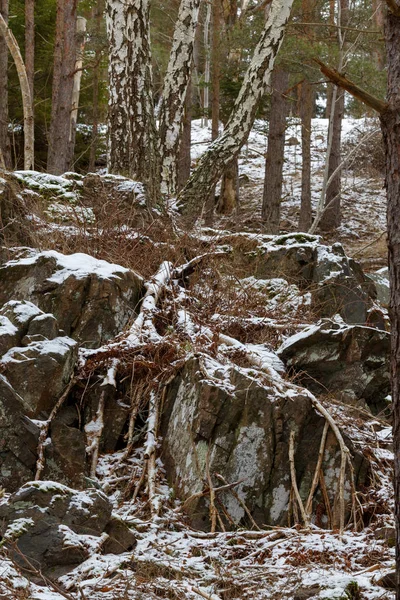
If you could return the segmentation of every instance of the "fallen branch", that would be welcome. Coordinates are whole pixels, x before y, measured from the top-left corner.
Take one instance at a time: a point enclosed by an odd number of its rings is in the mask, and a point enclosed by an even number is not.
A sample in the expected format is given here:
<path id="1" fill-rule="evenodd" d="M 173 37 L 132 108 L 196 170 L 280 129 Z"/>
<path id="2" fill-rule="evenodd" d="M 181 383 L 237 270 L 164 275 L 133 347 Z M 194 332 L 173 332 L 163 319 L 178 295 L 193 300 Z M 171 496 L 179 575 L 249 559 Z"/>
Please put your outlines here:
<path id="1" fill-rule="evenodd" d="M 211 529 L 211 533 L 215 532 L 216 528 L 217 510 L 215 504 L 215 493 L 212 481 L 210 471 L 209 464 L 210 446 L 207 451 L 206 460 L 206 475 L 209 487 L 210 506 L 209 510 L 210 514 Z"/>

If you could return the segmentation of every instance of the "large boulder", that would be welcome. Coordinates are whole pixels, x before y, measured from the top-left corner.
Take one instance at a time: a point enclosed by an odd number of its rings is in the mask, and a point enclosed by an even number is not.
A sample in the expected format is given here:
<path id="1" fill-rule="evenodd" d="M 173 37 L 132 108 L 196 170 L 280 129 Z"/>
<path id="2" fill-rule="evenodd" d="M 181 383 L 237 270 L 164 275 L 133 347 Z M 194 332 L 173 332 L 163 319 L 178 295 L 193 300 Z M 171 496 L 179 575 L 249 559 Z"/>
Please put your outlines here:
<path id="1" fill-rule="evenodd" d="M 0 485 L 11 492 L 35 475 L 38 443 L 40 428 L 48 417 L 72 377 L 77 358 L 78 345 L 76 341 L 66 336 L 60 336 L 58 323 L 53 314 L 45 313 L 30 301 L 9 301 L 0 310 L 0 430 L 1 434 L 0 449 Z M 86 466 L 85 436 L 81 430 L 77 410 L 64 405 L 50 424 L 49 437 L 44 447 L 46 463 L 45 476 L 73 485 L 81 485 Z"/>
<path id="2" fill-rule="evenodd" d="M 107 544 L 113 553 L 117 554 L 133 548 L 136 543 L 135 537 L 127 525 L 112 515 L 112 504 L 105 494 L 95 488 L 80 492 L 51 481 L 30 481 L 23 486 L 7 500 L 0 503 L 0 518 L 3 539 L 10 543 L 14 559 L 25 568 L 24 556 L 34 563 L 37 568 L 46 570 L 60 565 L 67 568 L 80 563 L 89 557 L 91 553 Z M 17 547 L 13 549 L 14 542 Z"/>
<path id="3" fill-rule="evenodd" d="M 0 266 L 0 305 L 12 300 L 22 300 L 34 302 L 44 312 L 53 314 L 57 318 L 59 326 L 65 333 L 88 347 L 97 347 L 120 332 L 135 313 L 142 291 L 142 278 L 129 269 L 97 259 L 85 254 L 64 255 L 54 251 L 41 252 L 27 248 L 16 250 L 14 258 Z"/>
<path id="4" fill-rule="evenodd" d="M 202 491 L 207 480 L 206 471 L 207 454 L 211 474 L 219 473 L 230 483 L 241 481 L 234 490 L 245 503 L 258 524 L 287 525 L 291 485 L 289 463 L 289 440 L 291 431 L 295 431 L 295 450 L 297 477 L 301 495 L 306 499 L 313 478 L 324 420 L 314 408 L 310 396 L 288 385 L 276 373 L 276 380 L 257 376 L 253 370 L 223 365 L 208 357 L 204 356 L 190 360 L 169 388 L 162 420 L 162 459 L 171 484 L 180 498 L 185 499 Z M 327 442 L 324 465 L 329 493 L 333 494 L 336 487 L 335 477 L 340 463 L 340 456 L 335 438 L 330 433 Z M 187 504 L 194 527 L 206 528 L 209 524 L 207 502 L 203 497 L 196 497 Z M 246 524 L 245 509 L 233 494 L 227 493 L 221 498 L 235 524 Z M 356 478 L 362 481 L 365 476 L 365 462 L 361 455 L 353 449 Z M 214 479 L 216 487 L 219 480 Z"/>
<path id="5" fill-rule="evenodd" d="M 316 310 L 321 317 L 331 317 L 338 312 L 346 322 L 353 324 L 365 324 L 368 318 L 368 312 L 377 296 L 374 282 L 365 276 L 359 263 L 352 259 L 347 257 L 341 244 L 337 243 L 331 246 L 326 246 L 321 244 L 318 237 L 300 233 L 273 237 L 258 246 L 257 251 L 252 253 L 255 270 L 255 276 L 264 279 L 280 277 L 286 279 L 289 284 L 294 284 L 312 293 L 313 303 Z"/>
<path id="6" fill-rule="evenodd" d="M 390 333 L 365 326 L 350 326 L 339 320 L 326 319 L 287 339 L 278 351 L 279 356 L 290 370 L 297 374 L 298 381 L 315 393 L 333 392 L 339 400 L 353 404 L 361 401 L 365 402 L 375 414 L 387 407 L 386 398 L 390 392 Z"/>

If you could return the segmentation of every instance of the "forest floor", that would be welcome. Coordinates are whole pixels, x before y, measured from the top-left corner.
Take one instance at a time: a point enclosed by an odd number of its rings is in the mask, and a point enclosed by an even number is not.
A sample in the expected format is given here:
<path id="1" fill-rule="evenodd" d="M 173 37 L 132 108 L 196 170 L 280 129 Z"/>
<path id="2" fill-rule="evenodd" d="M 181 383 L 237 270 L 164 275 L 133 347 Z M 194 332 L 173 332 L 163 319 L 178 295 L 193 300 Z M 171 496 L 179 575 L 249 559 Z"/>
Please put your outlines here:
<path id="1" fill-rule="evenodd" d="M 391 429 L 388 423 L 363 415 L 353 419 L 339 406 L 330 407 L 335 419 L 359 446 L 369 451 L 372 457 L 374 485 L 359 498 L 363 508 L 363 518 L 356 532 L 350 525 L 343 533 L 311 527 L 266 527 L 262 530 L 243 530 L 212 533 L 193 531 L 180 511 L 180 504 L 175 500 L 165 481 L 161 478 L 158 487 L 165 495 L 165 507 L 162 516 L 150 519 L 145 496 L 134 503 L 122 501 L 121 488 L 113 484 L 115 464 L 119 464 L 119 476 L 125 477 L 136 467 L 140 473 L 144 448 L 138 448 L 124 464 L 121 452 L 101 457 L 97 471 L 98 482 L 114 501 L 116 512 L 134 527 L 137 533 L 138 544 L 134 552 L 117 555 L 104 555 L 93 551 L 93 557 L 52 583 L 41 581 L 39 572 L 32 581 L 6 558 L 0 563 L 0 599 L 58 600 L 64 598 L 79 600 L 105 600 L 173 598 L 190 600 L 279 599 L 304 600 L 308 598 L 347 600 L 391 600 L 395 594 L 381 585 L 382 578 L 394 569 L 394 561 L 391 475 L 392 457 L 390 449 Z M 379 141 L 373 152 L 370 144 L 347 168 L 343 177 L 343 223 L 339 230 L 321 237 L 325 243 L 342 242 L 348 255 L 358 259 L 368 271 L 386 266 L 385 225 L 386 213 L 382 174 L 379 170 Z M 241 204 L 237 215 L 216 218 L 213 232 L 216 236 L 220 231 L 262 233 L 261 213 L 266 137 L 261 123 L 257 123 L 240 158 Z M 301 184 L 301 160 L 299 124 L 293 121 L 287 133 L 292 145 L 286 145 L 284 194 L 282 206 L 282 232 L 296 231 Z M 314 203 L 318 200 L 321 189 L 327 122 L 317 118 L 313 123 L 312 154 L 313 174 L 312 185 Z M 373 121 L 346 120 L 344 124 L 345 149 L 353 148 L 364 131 L 376 127 Z M 193 122 L 193 161 L 199 156 L 209 139 L 210 131 Z M 200 285 L 199 298 L 210 280 L 206 278 Z M 74 251 L 88 251 L 87 247 L 77 248 L 74 241 Z M 312 315 L 307 315 L 304 324 L 312 322 Z M 111 259 L 100 251 L 99 258 Z"/>

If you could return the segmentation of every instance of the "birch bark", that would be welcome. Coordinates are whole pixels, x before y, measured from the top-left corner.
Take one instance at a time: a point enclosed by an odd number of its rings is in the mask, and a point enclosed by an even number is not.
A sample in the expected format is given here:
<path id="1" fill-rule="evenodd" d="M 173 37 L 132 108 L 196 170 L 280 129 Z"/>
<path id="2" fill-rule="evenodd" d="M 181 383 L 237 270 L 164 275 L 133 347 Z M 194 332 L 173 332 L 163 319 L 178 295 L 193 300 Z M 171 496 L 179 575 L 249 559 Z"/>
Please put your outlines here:
<path id="1" fill-rule="evenodd" d="M 148 205 L 154 205 L 160 198 L 159 147 L 155 119 L 152 92 L 152 75 L 150 41 L 149 8 L 149 0 L 108 0 L 106 8 L 107 32 L 110 46 L 108 71 L 109 75 L 108 150 L 108 168 L 111 173 L 123 174 L 145 183 Z"/>
<path id="2" fill-rule="evenodd" d="M 8 50 L 6 41 L 4 37 L 0 35 L 0 152 L 4 162 L 4 167 L 8 168 L 11 166 L 10 153 L 10 145 L 8 133 L 8 124 L 9 120 L 8 113 Z M 8 0 L 0 0 L 0 13 L 3 17 L 6 23 L 8 22 Z"/>
<path id="3" fill-rule="evenodd" d="M 186 96 L 188 92 L 193 60 L 193 53 L 195 36 L 198 20 L 199 9 L 201 0 L 182 0 L 180 6 L 174 33 L 173 42 L 163 88 L 162 99 L 159 114 L 159 133 L 160 143 L 162 190 L 172 196 L 177 191 L 178 179 L 179 146 L 181 142 L 185 109 Z"/>
<path id="4" fill-rule="evenodd" d="M 293 0 L 273 0 L 269 16 L 254 53 L 232 112 L 225 129 L 221 136 L 211 144 L 200 160 L 198 165 L 188 182 L 178 197 L 178 205 L 189 224 L 193 224 L 200 212 L 208 196 L 210 188 L 218 181 L 226 167 L 238 153 L 247 139 L 253 124 L 259 101 L 264 93 L 269 82 L 275 59 L 284 37 L 285 28 L 290 16 Z"/>

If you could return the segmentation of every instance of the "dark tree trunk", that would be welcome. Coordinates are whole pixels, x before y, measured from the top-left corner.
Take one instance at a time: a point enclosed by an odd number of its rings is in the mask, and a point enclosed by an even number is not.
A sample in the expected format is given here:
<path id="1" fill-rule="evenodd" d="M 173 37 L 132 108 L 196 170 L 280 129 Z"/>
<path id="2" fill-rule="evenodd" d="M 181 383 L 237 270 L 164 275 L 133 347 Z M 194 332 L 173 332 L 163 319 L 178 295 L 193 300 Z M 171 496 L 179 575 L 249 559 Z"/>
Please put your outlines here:
<path id="1" fill-rule="evenodd" d="M 25 64 L 32 100 L 33 102 L 34 94 L 34 66 L 35 44 L 35 38 L 34 40 L 35 31 L 34 12 L 35 4 L 35 0 L 25 0 Z"/>
<path id="2" fill-rule="evenodd" d="M 339 226 L 341 222 L 341 171 L 339 170 L 326 191 L 325 204 L 325 208 L 319 224 L 321 230 L 329 231 Z M 342 124 L 344 112 L 344 91 L 338 88 L 334 111 L 333 120 L 332 143 L 329 159 L 329 164 L 328 179 L 340 165 L 341 159 L 341 138 Z"/>
<path id="3" fill-rule="evenodd" d="M 52 106 L 47 167 L 48 171 L 55 174 L 61 174 L 70 168 L 70 136 L 72 101 L 76 55 L 76 32 L 77 10 L 77 0 L 59 0 L 57 7 L 57 26 L 55 48 L 53 78 Z"/>
<path id="4" fill-rule="evenodd" d="M 309 82 L 305 81 L 301 84 L 300 101 L 300 110 L 302 129 L 302 174 L 301 197 L 301 203 L 299 219 L 299 231 L 308 231 L 311 226 L 312 222 L 311 189 L 311 129 L 314 104 L 314 88 Z"/>
<path id="5" fill-rule="evenodd" d="M 179 153 L 177 178 L 178 184 L 178 192 L 183 188 L 190 176 L 191 160 L 191 137 L 192 103 L 192 84 L 190 80 L 185 102 L 185 109 L 181 143 Z"/>
<path id="6" fill-rule="evenodd" d="M 224 173 L 221 184 L 221 189 L 220 198 L 217 207 L 217 211 L 222 214 L 231 214 L 239 205 L 239 178 L 238 157 L 235 157 L 225 170 Z"/>
<path id="7" fill-rule="evenodd" d="M 6 40 L 0 34 L 0 149 L 6 168 L 11 168 L 11 161 L 10 144 L 8 132 L 8 124 L 9 122 L 8 111 L 8 50 Z M 0 0 L 0 12 L 3 16 L 6 22 L 8 21 L 8 0 Z"/>
<path id="8" fill-rule="evenodd" d="M 391 291 L 390 297 L 391 339 L 392 347 L 391 364 L 393 416 L 394 459 L 395 515 L 397 535 L 396 548 L 396 580 L 397 586 L 396 599 L 400 600 L 400 229 L 399 225 L 400 219 L 400 80 L 400 4 L 398 3 L 398 17 L 388 11 L 385 26 L 385 36 L 387 48 L 388 74 L 388 86 L 387 91 L 388 109 L 380 115 L 386 155 L 386 185 L 388 205 L 387 211 L 388 227 L 389 266 Z"/>
<path id="9" fill-rule="evenodd" d="M 280 216 L 280 209 L 282 193 L 285 138 L 286 121 L 289 103 L 285 95 L 289 84 L 289 76 L 288 72 L 278 67 L 273 72 L 271 80 L 272 91 L 269 123 L 268 142 L 265 171 L 262 212 L 262 218 L 267 232 L 275 234 L 279 232 Z"/>

